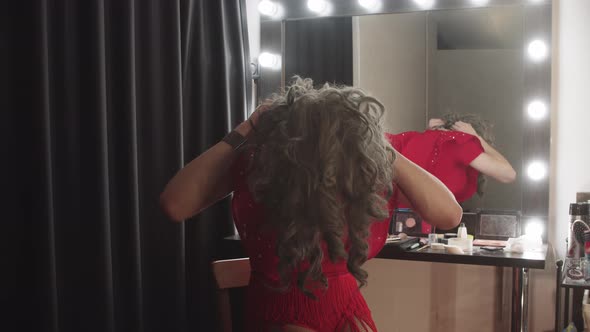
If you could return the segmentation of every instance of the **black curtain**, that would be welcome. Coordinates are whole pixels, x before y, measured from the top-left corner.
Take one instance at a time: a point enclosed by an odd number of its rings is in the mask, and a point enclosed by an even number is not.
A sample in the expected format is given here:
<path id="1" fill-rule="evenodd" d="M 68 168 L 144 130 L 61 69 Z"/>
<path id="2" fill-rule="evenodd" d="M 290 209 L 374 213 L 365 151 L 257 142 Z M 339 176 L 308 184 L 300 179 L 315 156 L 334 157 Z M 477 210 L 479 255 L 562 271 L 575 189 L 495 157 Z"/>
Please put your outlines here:
<path id="1" fill-rule="evenodd" d="M 285 70 L 287 81 L 294 75 L 298 75 L 302 77 L 313 78 L 314 84 L 322 85 L 326 82 L 353 86 L 353 50 L 352 17 L 333 17 L 317 19 L 289 21 L 285 22 L 285 52 L 288 56 L 285 63 Z"/>
<path id="2" fill-rule="evenodd" d="M 9 305 L 7 318 L 0 323 L 1 331 L 214 331 L 216 326 L 214 289 L 209 263 L 217 256 L 222 237 L 234 233 L 227 201 L 221 202 L 193 220 L 180 224 L 169 222 L 158 207 L 158 198 L 166 183 L 180 167 L 218 141 L 234 126 L 244 119 L 249 103 L 249 72 L 243 0 L 95 0 L 2 1 L 0 8 L 1 81 L 3 162 L 4 213 L 2 239 L 12 259 L 4 266 L 11 278 L 2 284 L 5 290 L 2 302 Z"/>

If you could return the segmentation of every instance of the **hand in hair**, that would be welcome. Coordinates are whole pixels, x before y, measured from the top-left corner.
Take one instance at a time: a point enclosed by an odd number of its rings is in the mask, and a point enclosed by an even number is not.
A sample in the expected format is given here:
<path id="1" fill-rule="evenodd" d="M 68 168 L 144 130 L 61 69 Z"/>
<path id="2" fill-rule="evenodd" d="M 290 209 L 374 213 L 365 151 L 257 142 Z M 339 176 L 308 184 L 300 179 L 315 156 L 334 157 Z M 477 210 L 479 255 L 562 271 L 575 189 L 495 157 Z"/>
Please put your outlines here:
<path id="1" fill-rule="evenodd" d="M 461 121 L 457 121 L 452 127 L 453 130 L 463 132 L 474 136 L 478 136 L 477 132 L 475 130 L 471 124 Z"/>
<path id="2" fill-rule="evenodd" d="M 261 104 L 260 104 L 250 116 L 248 120 L 251 124 L 255 125 L 258 123 L 258 119 L 262 113 L 263 114 L 266 111 L 271 108 L 272 101 L 270 100 L 266 100 Z"/>

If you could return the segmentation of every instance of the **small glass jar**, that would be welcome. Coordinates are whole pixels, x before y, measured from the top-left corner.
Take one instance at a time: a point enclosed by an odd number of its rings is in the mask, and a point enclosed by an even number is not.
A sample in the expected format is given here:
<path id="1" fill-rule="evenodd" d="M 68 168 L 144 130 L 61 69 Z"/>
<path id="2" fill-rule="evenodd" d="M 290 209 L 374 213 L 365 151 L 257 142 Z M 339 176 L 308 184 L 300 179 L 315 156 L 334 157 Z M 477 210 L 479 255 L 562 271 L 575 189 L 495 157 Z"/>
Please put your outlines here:
<path id="1" fill-rule="evenodd" d="M 567 280 L 571 282 L 577 282 L 584 281 L 585 273 L 582 265 L 585 264 L 586 258 L 567 258 L 564 265 L 564 269 L 565 275 Z"/>
<path id="2" fill-rule="evenodd" d="M 438 237 L 436 233 L 432 233 L 428 234 L 428 244 L 430 244 L 430 245 L 434 243 L 437 243 L 438 241 Z"/>

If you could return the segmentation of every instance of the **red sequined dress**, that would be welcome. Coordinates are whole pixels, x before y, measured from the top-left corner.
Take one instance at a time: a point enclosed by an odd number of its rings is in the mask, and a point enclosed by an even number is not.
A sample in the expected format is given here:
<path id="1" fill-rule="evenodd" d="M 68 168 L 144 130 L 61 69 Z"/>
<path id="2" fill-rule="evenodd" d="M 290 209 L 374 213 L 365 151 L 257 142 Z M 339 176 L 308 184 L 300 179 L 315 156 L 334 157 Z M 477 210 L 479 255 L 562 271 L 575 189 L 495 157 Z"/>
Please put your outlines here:
<path id="1" fill-rule="evenodd" d="M 247 171 L 249 160 L 252 156 L 246 152 L 234 164 L 232 168 L 234 187 L 234 193 L 232 201 L 232 211 L 234 220 L 245 250 L 250 260 L 252 271 L 246 297 L 246 330 L 254 332 L 268 331 L 272 327 L 281 327 L 287 325 L 294 325 L 308 328 L 318 332 L 328 332 L 341 331 L 346 328 L 350 331 L 377 331 L 369 309 L 359 289 L 357 281 L 348 271 L 346 261 L 331 262 L 328 257 L 326 244 L 322 243 L 325 258 L 322 264 L 322 270 L 328 280 L 328 288 L 314 292 L 316 299 L 304 295 L 294 282 L 286 291 L 275 290 L 279 283 L 278 264 L 279 260 L 276 254 L 276 234 L 263 226 L 267 218 L 264 207 L 256 202 L 248 188 L 247 179 Z M 390 218 L 373 224 L 370 230 L 368 258 L 374 257 L 384 246 L 388 233 Z M 390 217 L 394 206 L 392 198 L 390 202 Z M 307 264 L 301 264 L 300 269 L 305 269 Z"/>
<path id="2" fill-rule="evenodd" d="M 464 202 L 476 193 L 479 172 L 468 164 L 485 151 L 477 137 L 463 132 L 440 130 L 427 130 L 423 132 L 410 131 L 398 134 L 386 134 L 386 137 L 398 152 L 436 177 L 444 183 L 454 195 L 458 202 Z M 423 223 L 422 233 L 431 233 L 430 225 Z M 398 208 L 410 207 L 399 200 Z"/>

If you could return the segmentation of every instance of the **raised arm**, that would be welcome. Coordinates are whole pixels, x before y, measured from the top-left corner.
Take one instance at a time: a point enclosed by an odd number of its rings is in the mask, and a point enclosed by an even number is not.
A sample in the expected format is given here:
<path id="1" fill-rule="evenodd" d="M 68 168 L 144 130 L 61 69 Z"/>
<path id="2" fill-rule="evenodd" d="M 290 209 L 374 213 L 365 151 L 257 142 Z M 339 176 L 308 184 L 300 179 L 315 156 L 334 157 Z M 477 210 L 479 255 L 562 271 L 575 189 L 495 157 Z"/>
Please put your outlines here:
<path id="1" fill-rule="evenodd" d="M 459 121 L 453 127 L 454 130 L 461 131 L 475 136 L 479 139 L 484 150 L 484 152 L 475 158 L 469 165 L 485 175 L 489 176 L 502 183 L 510 183 L 515 181 L 516 177 L 516 172 L 508 161 L 501 154 L 478 135 L 470 124 Z"/>
<path id="2" fill-rule="evenodd" d="M 209 206 L 231 193 L 233 187 L 229 171 L 238 154 L 227 142 L 221 141 L 194 159 L 177 173 L 168 183 L 160 196 L 160 205 L 171 220 L 180 222 L 199 213 Z M 241 135 L 247 137 L 251 131 L 250 123 L 246 120 L 235 129 Z"/>
<path id="3" fill-rule="evenodd" d="M 416 212 L 431 224 L 442 229 L 450 229 L 455 227 L 459 224 L 462 217 L 462 209 L 448 188 L 442 182 L 432 175 L 403 156 L 398 152 L 394 164 L 394 175 L 397 186 Z"/>

